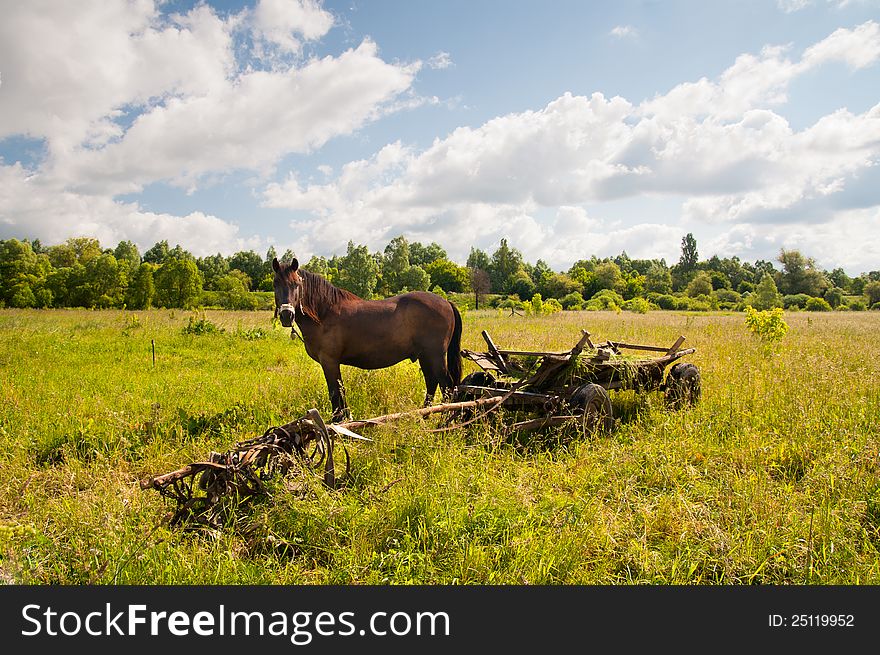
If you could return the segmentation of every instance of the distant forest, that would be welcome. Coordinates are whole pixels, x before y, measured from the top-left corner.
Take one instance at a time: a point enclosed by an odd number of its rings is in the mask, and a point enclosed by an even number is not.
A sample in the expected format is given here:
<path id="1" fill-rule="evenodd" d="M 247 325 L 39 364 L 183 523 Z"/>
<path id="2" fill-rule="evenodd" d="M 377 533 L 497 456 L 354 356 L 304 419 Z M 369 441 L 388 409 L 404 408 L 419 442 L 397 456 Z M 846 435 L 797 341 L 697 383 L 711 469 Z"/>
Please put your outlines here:
<path id="1" fill-rule="evenodd" d="M 349 241 L 345 254 L 326 257 L 315 256 L 301 266 L 364 298 L 380 298 L 411 290 L 427 290 L 450 298 L 463 307 L 494 307 L 531 313 L 545 313 L 564 310 L 624 310 L 642 312 L 660 309 L 700 311 L 774 308 L 815 311 L 880 309 L 880 270 L 849 277 L 840 267 L 828 272 L 797 250 L 781 249 L 775 261 L 742 262 L 738 257 L 699 259 L 696 240 L 690 232 L 682 238 L 680 259 L 669 266 L 664 259 L 632 259 L 624 252 L 615 257 L 581 259 L 565 271 L 554 271 L 541 259 L 531 264 L 503 238 L 494 253 L 472 248 L 464 266 L 450 260 L 444 248 L 435 242 L 427 245 L 397 236 L 379 253 Z M 161 241 L 142 254 L 132 241 L 122 241 L 113 248 L 105 248 L 94 238 L 78 237 L 46 248 L 37 240 L 0 240 L 0 307 L 31 308 L 72 307 L 146 309 L 150 307 L 252 309 L 272 308 L 272 259 L 291 260 L 295 254 L 288 250 L 280 256 L 272 247 L 262 256 L 252 250 L 197 258 L 180 246 Z"/>

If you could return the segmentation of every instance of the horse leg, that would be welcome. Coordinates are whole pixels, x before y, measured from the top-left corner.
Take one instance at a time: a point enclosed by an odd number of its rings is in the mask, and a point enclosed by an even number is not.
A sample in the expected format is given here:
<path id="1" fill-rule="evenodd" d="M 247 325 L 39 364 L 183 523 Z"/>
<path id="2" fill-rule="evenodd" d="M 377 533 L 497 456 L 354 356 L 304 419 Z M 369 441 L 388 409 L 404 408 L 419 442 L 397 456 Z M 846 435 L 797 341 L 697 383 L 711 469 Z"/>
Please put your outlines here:
<path id="1" fill-rule="evenodd" d="M 345 399 L 344 385 L 341 378 L 340 365 L 336 362 L 321 363 L 324 374 L 333 411 L 331 419 L 335 423 L 346 418 L 350 418 L 350 412 Z"/>
<path id="2" fill-rule="evenodd" d="M 445 369 L 445 363 L 442 358 L 438 360 L 435 358 L 423 357 L 418 360 L 426 382 L 426 395 L 424 405 L 426 407 L 432 405 L 437 388 L 441 381 L 449 377 Z M 446 394 L 445 389 L 443 393 L 445 400 Z"/>

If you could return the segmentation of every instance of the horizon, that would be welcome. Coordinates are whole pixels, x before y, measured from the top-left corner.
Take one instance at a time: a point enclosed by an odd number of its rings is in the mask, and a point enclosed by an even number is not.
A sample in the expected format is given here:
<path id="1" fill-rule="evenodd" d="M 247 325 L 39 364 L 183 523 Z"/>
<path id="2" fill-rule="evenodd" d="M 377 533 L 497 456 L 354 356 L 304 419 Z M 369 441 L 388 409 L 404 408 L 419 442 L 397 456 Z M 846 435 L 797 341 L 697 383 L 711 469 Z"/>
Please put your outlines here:
<path id="1" fill-rule="evenodd" d="M 344 254 L 349 240 L 378 252 L 395 236 L 443 246 L 451 260 L 463 264 L 471 246 L 492 253 L 504 238 L 530 262 L 542 259 L 556 272 L 590 257 L 678 260 L 682 236 L 694 234 L 702 262 L 716 256 L 776 262 L 779 250 L 798 250 L 826 270 L 841 268 L 852 277 L 880 267 L 880 25 L 876 0 L 769 0 L 751 3 L 626 2 L 607 6 L 565 0 L 555 4 L 484 2 L 411 3 L 292 0 L 140 3 L 0 3 L 5 17 L 0 27 L 0 238 L 38 239 L 47 247 L 81 235 L 109 245 L 130 239 L 143 252 L 164 239 L 199 256 L 291 249 L 301 261 Z"/>

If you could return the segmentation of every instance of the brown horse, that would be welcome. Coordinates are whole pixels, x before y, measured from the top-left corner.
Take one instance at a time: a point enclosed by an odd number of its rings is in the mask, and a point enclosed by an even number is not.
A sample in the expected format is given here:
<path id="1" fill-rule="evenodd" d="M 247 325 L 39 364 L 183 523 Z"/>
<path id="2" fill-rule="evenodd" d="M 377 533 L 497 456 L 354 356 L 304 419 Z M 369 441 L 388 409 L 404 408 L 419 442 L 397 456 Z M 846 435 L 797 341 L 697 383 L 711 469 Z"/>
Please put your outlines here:
<path id="1" fill-rule="evenodd" d="M 411 292 L 381 300 L 365 300 L 348 291 L 337 288 L 321 276 L 300 269 L 296 258 L 288 266 L 273 258 L 275 306 L 276 313 L 284 327 L 292 327 L 294 320 L 301 331 L 307 354 L 322 366 L 333 410 L 333 420 L 338 421 L 349 414 L 340 373 L 341 364 L 364 369 L 377 369 L 391 366 L 405 359 L 419 362 L 426 384 L 425 406 L 432 402 L 439 384 L 444 397 L 461 381 L 460 341 L 462 329 L 461 315 L 454 305 L 435 294 L 424 292 Z"/>

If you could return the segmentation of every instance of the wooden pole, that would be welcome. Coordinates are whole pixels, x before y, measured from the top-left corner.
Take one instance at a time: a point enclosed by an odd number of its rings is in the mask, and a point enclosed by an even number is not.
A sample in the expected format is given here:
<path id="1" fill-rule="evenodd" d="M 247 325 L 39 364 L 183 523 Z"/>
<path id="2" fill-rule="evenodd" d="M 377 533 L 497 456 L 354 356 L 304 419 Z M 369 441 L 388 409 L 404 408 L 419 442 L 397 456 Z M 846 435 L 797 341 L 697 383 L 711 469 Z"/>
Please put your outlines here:
<path id="1" fill-rule="evenodd" d="M 156 364 L 155 339 L 151 339 L 152 357 L 152 364 L 154 368 Z"/>

